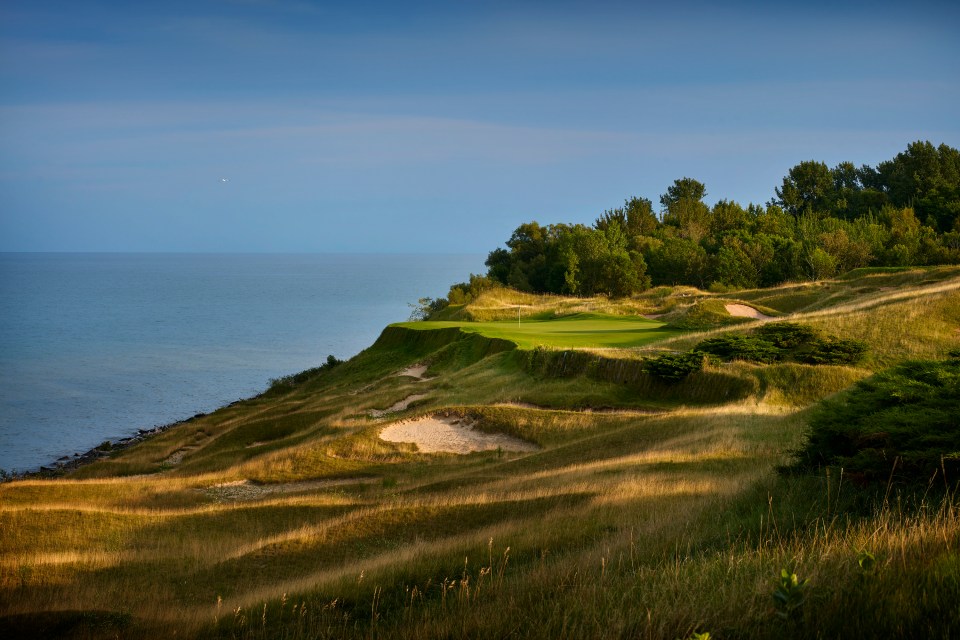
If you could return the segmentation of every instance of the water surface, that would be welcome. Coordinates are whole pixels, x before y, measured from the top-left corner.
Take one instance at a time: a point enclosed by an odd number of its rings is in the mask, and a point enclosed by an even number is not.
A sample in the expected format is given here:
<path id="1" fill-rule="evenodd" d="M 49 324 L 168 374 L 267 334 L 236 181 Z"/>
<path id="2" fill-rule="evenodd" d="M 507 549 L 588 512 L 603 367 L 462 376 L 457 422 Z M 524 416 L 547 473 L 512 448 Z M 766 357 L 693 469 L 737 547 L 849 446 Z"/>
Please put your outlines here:
<path id="1" fill-rule="evenodd" d="M 264 390 L 270 379 L 319 365 L 330 354 L 346 359 L 370 345 L 387 323 L 405 320 L 417 298 L 444 296 L 450 284 L 484 271 L 482 255 L 422 255 L 106 254 L 7 254 L 0 254 L 0 469 L 23 471 L 147 428 L 204 412 Z"/>

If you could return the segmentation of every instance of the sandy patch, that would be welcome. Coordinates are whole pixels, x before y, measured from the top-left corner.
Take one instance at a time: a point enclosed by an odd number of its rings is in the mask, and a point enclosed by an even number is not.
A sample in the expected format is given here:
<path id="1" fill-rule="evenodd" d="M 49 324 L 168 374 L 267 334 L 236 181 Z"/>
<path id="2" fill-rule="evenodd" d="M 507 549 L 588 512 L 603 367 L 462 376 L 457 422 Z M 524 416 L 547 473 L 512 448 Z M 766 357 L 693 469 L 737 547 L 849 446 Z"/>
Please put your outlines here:
<path id="1" fill-rule="evenodd" d="M 745 317 L 757 319 L 770 319 L 772 317 L 762 313 L 750 306 L 739 304 L 726 304 L 725 308 L 731 316 L 740 317 Z"/>
<path id="2" fill-rule="evenodd" d="M 242 480 L 218 484 L 202 489 L 206 494 L 219 501 L 228 500 L 250 500 L 257 499 L 274 494 L 281 494 L 322 489 L 338 486 L 353 484 L 365 484 L 376 482 L 376 478 L 343 478 L 338 479 L 306 481 L 264 485 L 252 483 L 248 480 Z"/>
<path id="3" fill-rule="evenodd" d="M 451 453 L 464 454 L 477 451 L 484 451 L 501 449 L 507 451 L 531 452 L 540 449 L 536 445 L 504 434 L 494 434 L 475 430 L 470 422 L 460 418 L 433 415 L 396 423 L 385 427 L 380 434 L 381 439 L 391 442 L 416 444 L 421 453 Z"/>
<path id="4" fill-rule="evenodd" d="M 426 380 L 425 375 L 428 365 L 424 364 L 419 364 L 408 367 L 395 375 L 401 377 L 412 377 L 419 380 Z"/>
<path id="5" fill-rule="evenodd" d="M 396 403 L 385 409 L 373 409 L 369 411 L 369 415 L 374 418 L 379 418 L 394 413 L 408 409 L 411 404 L 416 401 L 427 397 L 427 394 L 413 394 Z"/>
<path id="6" fill-rule="evenodd" d="M 196 446 L 186 446 L 179 449 L 172 454 L 161 463 L 163 465 L 174 466 L 181 463 L 186 453 L 196 449 Z"/>

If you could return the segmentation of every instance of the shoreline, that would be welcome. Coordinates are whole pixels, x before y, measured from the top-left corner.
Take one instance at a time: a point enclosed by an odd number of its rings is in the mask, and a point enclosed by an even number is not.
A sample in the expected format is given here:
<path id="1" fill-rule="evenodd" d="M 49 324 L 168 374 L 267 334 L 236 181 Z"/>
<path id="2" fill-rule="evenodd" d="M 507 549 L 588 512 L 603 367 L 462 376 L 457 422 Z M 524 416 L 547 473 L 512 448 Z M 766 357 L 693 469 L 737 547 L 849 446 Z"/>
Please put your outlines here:
<path id="1" fill-rule="evenodd" d="M 172 422 L 155 426 L 149 429 L 139 429 L 132 435 L 114 441 L 106 440 L 100 444 L 84 452 L 76 452 L 71 456 L 62 456 L 53 462 L 23 471 L 17 470 L 7 472 L 5 476 L 0 477 L 0 483 L 22 480 L 49 479 L 62 477 L 67 473 L 86 465 L 111 456 L 115 452 L 124 450 L 151 438 L 175 427 L 187 424 L 223 409 L 251 399 L 251 398 L 236 400 L 221 406 L 208 413 L 200 412 L 189 417 Z"/>

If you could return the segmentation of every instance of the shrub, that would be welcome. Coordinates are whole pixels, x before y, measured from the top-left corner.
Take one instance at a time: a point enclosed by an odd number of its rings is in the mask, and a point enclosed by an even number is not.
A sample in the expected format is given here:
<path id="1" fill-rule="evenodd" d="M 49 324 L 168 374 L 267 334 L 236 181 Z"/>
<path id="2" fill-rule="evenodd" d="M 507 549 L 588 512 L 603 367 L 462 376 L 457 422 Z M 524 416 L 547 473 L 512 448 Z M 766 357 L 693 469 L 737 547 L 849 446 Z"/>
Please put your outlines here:
<path id="1" fill-rule="evenodd" d="M 486 276 L 471 274 L 468 282 L 464 282 L 451 285 L 447 298 L 449 305 L 463 305 L 468 304 L 474 300 L 483 292 L 497 285 L 495 281 Z"/>
<path id="2" fill-rule="evenodd" d="M 705 355 L 695 352 L 685 353 L 667 353 L 644 361 L 644 371 L 660 379 L 673 382 L 680 381 L 692 373 L 703 370 Z"/>
<path id="3" fill-rule="evenodd" d="M 417 304 L 407 303 L 411 310 L 409 321 L 413 322 L 429 320 L 433 314 L 447 307 L 449 303 L 447 299 L 443 298 L 434 299 L 429 297 L 418 298 Z"/>
<path id="4" fill-rule="evenodd" d="M 809 350 L 798 354 L 797 358 L 802 362 L 810 364 L 852 365 L 861 360 L 868 348 L 867 344 L 861 341 L 831 337 L 814 340 Z"/>
<path id="5" fill-rule="evenodd" d="M 322 365 L 293 374 L 270 380 L 270 386 L 267 392 L 274 391 L 280 391 L 292 388 L 310 379 L 323 372 L 331 369 L 343 363 L 343 361 L 330 354 Z"/>
<path id="6" fill-rule="evenodd" d="M 813 342 L 819 337 L 817 330 L 810 326 L 789 322 L 778 322 L 767 324 L 757 328 L 754 334 L 780 348 L 792 350 Z"/>
<path id="7" fill-rule="evenodd" d="M 823 402 L 811 416 L 810 431 L 806 444 L 796 455 L 796 468 L 815 468 L 822 465 L 835 465 L 868 480 L 885 481 L 896 463 L 897 476 L 906 480 L 925 481 L 940 470 L 947 470 L 948 480 L 960 470 L 960 423 L 957 419 L 957 409 L 960 405 L 960 358 L 943 361 L 919 361 L 909 362 L 861 381 L 840 397 Z"/>
<path id="8" fill-rule="evenodd" d="M 760 337 L 753 335 L 725 335 L 707 339 L 694 346 L 694 351 L 710 354 L 725 360 L 743 360 L 766 363 L 770 363 L 781 359 L 781 352 L 774 344 Z"/>

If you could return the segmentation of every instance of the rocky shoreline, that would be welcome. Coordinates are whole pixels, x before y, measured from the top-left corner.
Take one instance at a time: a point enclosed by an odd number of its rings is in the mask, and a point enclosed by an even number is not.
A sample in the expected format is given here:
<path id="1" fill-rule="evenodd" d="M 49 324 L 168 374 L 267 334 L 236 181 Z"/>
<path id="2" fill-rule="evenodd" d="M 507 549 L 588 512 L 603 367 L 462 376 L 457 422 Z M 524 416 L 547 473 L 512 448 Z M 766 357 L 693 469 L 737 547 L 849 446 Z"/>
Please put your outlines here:
<path id="1" fill-rule="evenodd" d="M 134 435 L 114 441 L 107 440 L 95 447 L 83 453 L 78 452 L 70 456 L 62 456 L 49 465 L 42 465 L 38 468 L 24 471 L 9 472 L 0 477 L 0 482 L 5 482 L 17 480 L 54 478 L 60 477 L 73 470 L 109 456 L 116 452 L 126 449 L 177 426 L 187 424 L 209 414 L 203 413 L 198 413 L 190 417 L 170 423 L 156 426 L 150 429 L 138 429 Z M 225 405 L 220 409 L 229 407 L 244 401 L 240 399 Z"/>

